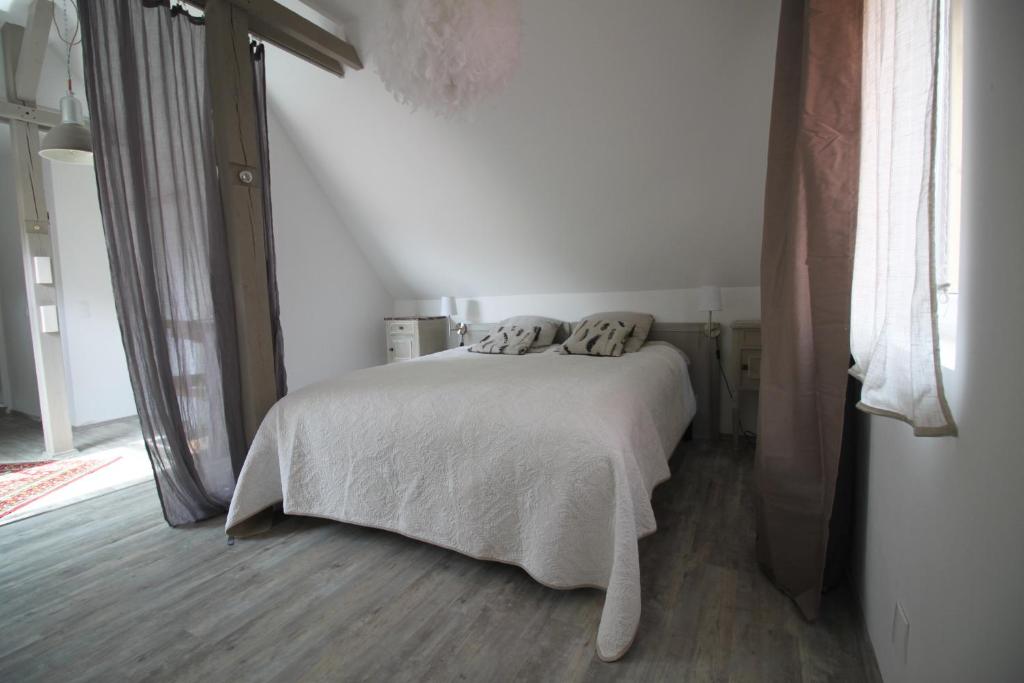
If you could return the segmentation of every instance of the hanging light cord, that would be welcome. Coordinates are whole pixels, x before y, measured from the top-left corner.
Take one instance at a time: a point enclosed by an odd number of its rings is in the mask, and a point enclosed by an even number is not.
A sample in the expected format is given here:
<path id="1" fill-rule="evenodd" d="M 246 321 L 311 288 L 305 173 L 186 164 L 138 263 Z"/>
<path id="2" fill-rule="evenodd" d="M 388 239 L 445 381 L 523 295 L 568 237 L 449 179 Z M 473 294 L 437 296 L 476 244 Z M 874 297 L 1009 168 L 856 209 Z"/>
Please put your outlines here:
<path id="1" fill-rule="evenodd" d="M 80 20 L 78 20 L 78 12 L 76 0 L 64 0 L 63 5 L 63 17 L 64 31 L 62 32 L 54 14 L 53 21 L 58 37 L 67 47 L 66 68 L 67 66 L 67 89 L 69 93 L 73 92 L 71 64 L 72 48 L 81 43 L 80 28 Z M 69 1 L 75 10 L 76 21 L 73 33 L 70 29 L 70 24 L 68 14 L 68 5 Z"/>

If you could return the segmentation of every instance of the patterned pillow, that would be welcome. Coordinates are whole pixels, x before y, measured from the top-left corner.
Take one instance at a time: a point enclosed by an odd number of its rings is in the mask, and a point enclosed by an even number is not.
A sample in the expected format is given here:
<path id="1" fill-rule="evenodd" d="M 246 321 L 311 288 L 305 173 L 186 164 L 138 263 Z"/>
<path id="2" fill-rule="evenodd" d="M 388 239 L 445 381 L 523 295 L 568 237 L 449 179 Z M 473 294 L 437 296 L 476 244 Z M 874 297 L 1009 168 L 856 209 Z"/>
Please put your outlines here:
<path id="1" fill-rule="evenodd" d="M 528 352 L 538 333 L 538 328 L 528 329 L 514 325 L 509 326 L 499 325 L 495 330 L 489 333 L 478 342 L 469 347 L 468 351 L 478 353 L 514 355 L 522 355 Z"/>
<path id="2" fill-rule="evenodd" d="M 631 328 L 631 332 L 627 338 L 624 353 L 638 352 L 647 339 L 655 318 L 651 314 L 625 311 L 591 313 L 586 319 L 599 319 L 621 321 L 625 323 L 627 327 Z"/>
<path id="3" fill-rule="evenodd" d="M 498 325 L 507 327 L 512 326 L 516 326 L 528 329 L 538 329 L 538 334 L 533 344 L 534 347 L 548 346 L 555 342 L 555 337 L 561 326 L 562 322 L 558 320 L 540 316 L 528 316 L 524 315 L 507 318 L 499 322 Z"/>
<path id="4" fill-rule="evenodd" d="M 581 321 L 572 334 L 561 346 L 561 353 L 572 355 L 611 356 L 621 356 L 624 351 L 626 341 L 633 327 L 622 321 L 599 318 L 588 318 Z"/>

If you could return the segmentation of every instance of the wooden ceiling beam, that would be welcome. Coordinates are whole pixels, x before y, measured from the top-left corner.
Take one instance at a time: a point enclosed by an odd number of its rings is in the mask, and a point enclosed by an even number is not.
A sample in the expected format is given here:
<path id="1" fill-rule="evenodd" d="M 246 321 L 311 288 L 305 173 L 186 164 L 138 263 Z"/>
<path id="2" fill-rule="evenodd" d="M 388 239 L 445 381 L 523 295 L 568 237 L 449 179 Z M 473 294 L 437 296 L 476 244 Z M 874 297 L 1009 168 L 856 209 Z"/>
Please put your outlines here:
<path id="1" fill-rule="evenodd" d="M 0 99 L 0 120 L 16 120 L 34 124 L 42 128 L 51 128 L 61 123 L 61 116 L 60 112 L 48 108 L 12 102 Z"/>
<path id="2" fill-rule="evenodd" d="M 17 100 L 27 103 L 35 103 L 43 64 L 48 45 L 49 34 L 53 16 L 53 6 L 51 0 L 36 0 L 30 5 L 14 76 L 14 84 L 13 93 L 9 92 L 9 96 L 13 95 Z"/>
<path id="3" fill-rule="evenodd" d="M 251 15 L 228 0 L 207 0 L 205 36 L 208 80 L 217 86 L 210 88 L 215 148 L 234 302 L 243 426 L 247 445 L 251 443 L 264 416 L 277 399 L 276 375 L 267 269 L 267 251 L 265 227 L 265 193 L 271 191 L 262 176 L 259 129 L 249 44 Z"/>
<path id="4" fill-rule="evenodd" d="M 250 33 L 266 41 L 337 75 L 344 76 L 344 66 L 357 70 L 363 68 L 363 64 L 356 50 L 351 44 L 272 0 L 226 0 L 232 5 L 247 13 Z M 202 9 L 206 8 L 209 0 L 187 0 L 188 3 Z"/>
<path id="5" fill-rule="evenodd" d="M 356 50 L 351 44 L 272 0 L 230 0 L 231 3 L 247 11 L 251 18 L 256 18 L 256 23 L 251 22 L 251 29 L 269 41 L 289 39 L 336 58 L 348 67 L 356 70 L 363 69 L 363 64 Z"/>
<path id="6" fill-rule="evenodd" d="M 249 25 L 252 34 L 312 64 L 343 78 L 345 71 L 342 62 L 333 56 L 309 46 L 309 45 L 286 36 L 277 35 L 275 28 L 258 17 L 250 16 Z"/>

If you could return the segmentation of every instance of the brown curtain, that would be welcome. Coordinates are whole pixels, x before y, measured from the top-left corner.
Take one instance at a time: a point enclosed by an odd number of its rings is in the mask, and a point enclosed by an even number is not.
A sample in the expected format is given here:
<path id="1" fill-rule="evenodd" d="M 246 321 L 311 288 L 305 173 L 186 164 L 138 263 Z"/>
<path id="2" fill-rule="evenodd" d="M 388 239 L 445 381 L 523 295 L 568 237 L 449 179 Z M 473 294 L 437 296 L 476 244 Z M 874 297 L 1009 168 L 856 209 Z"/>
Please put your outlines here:
<path id="1" fill-rule="evenodd" d="M 863 0 L 783 0 L 778 40 L 770 138 L 761 270 L 763 351 L 756 475 L 758 523 L 758 558 L 764 571 L 794 600 L 808 619 L 817 615 L 842 438 L 849 357 L 849 315 L 859 167 L 861 41 Z"/>

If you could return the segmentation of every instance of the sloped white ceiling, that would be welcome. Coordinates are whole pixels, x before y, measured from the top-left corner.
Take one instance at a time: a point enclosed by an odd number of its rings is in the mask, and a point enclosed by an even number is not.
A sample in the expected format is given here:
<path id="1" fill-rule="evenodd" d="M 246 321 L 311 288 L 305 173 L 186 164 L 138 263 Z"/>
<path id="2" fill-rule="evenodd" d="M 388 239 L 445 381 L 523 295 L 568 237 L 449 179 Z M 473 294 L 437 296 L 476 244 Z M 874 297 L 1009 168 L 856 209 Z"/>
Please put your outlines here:
<path id="1" fill-rule="evenodd" d="M 372 54 L 362 40 L 372 3 L 314 0 L 322 14 L 348 24 L 351 37 L 371 65 L 340 80 L 276 49 L 268 53 L 270 103 L 336 208 L 341 225 L 350 230 L 394 296 L 405 298 L 686 288 L 708 283 L 738 287 L 758 284 L 761 224 L 778 0 L 524 0 L 522 63 L 506 90 L 474 112 L 471 119 L 451 121 L 395 103 L 372 68 Z M 279 229 L 301 229 L 301 215 Z"/>

